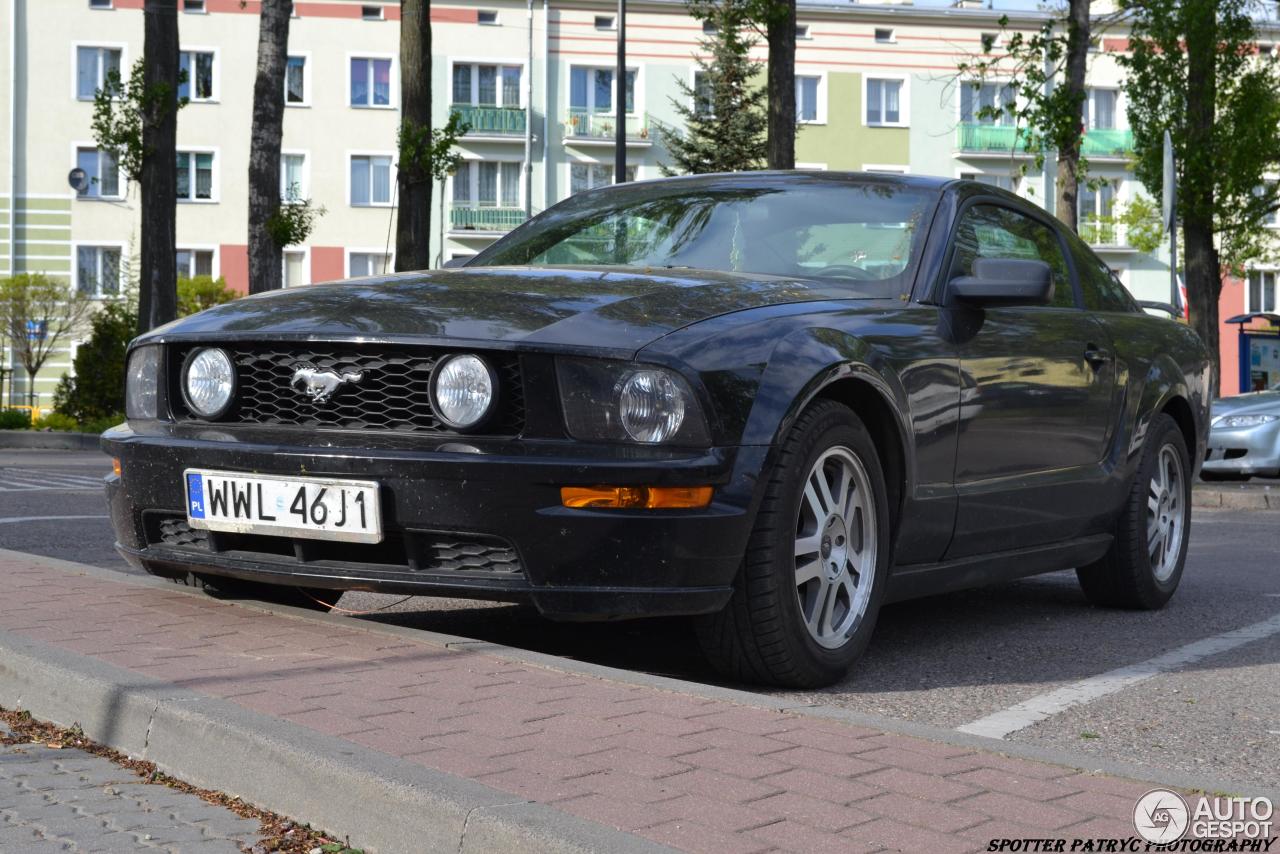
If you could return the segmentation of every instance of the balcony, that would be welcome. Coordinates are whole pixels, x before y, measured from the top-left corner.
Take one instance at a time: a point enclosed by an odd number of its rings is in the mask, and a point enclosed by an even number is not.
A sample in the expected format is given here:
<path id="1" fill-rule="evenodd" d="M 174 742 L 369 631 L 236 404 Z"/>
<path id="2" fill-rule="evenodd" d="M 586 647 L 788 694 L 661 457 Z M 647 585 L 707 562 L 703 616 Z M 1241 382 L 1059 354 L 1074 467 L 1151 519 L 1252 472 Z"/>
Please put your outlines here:
<path id="1" fill-rule="evenodd" d="M 566 141 L 572 144 L 612 144 L 615 138 L 616 117 L 614 113 L 573 109 L 569 111 L 565 126 Z M 639 145 L 652 145 L 648 114 L 626 115 L 626 137 L 630 144 Z"/>
<path id="2" fill-rule="evenodd" d="M 1131 130 L 1103 129 L 1093 129 L 1086 131 L 1081 149 L 1082 155 L 1087 158 L 1092 157 L 1096 158 L 1105 157 L 1123 158 L 1129 156 L 1133 150 L 1133 136 Z"/>
<path id="3" fill-rule="evenodd" d="M 513 107 L 504 107 L 464 104 L 453 104 L 450 108 L 453 113 L 457 113 L 469 125 L 468 136 L 482 136 L 523 137 L 526 130 L 526 112 L 523 108 Z"/>
<path id="4" fill-rule="evenodd" d="M 958 149 L 962 152 L 980 155 L 1026 155 L 1022 148 L 1025 131 L 1013 126 L 972 123 L 961 123 L 958 128 L 957 141 Z"/>
<path id="5" fill-rule="evenodd" d="M 1130 247 L 1126 223 L 1117 222 L 1114 217 L 1089 216 L 1081 219 L 1078 225 L 1079 237 L 1096 250 L 1106 251 L 1107 250 L 1128 252 L 1137 251 Z"/>
<path id="6" fill-rule="evenodd" d="M 512 229 L 525 222 L 525 211 L 521 208 L 490 207 L 482 206 L 474 207 L 455 205 L 450 208 L 450 233 L 474 232 L 496 236 Z"/>

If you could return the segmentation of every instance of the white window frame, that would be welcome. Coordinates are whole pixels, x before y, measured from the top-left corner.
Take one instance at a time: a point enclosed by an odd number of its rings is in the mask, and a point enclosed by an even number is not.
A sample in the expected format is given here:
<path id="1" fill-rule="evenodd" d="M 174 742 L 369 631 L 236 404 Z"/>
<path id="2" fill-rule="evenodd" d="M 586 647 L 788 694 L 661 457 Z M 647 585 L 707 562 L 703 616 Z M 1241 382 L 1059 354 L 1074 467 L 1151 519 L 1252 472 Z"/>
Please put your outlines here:
<path id="1" fill-rule="evenodd" d="M 299 246 L 295 245 L 291 245 L 282 248 L 281 272 L 281 277 L 282 287 L 287 287 L 285 271 L 285 260 L 284 255 L 288 253 L 301 254 L 303 257 L 304 282 L 297 287 L 306 287 L 312 285 L 311 253 L 311 249 L 310 245 Z"/>
<path id="2" fill-rule="evenodd" d="M 983 86 L 995 86 L 998 95 L 1000 90 L 1007 86 L 1013 86 L 1015 81 L 1004 78 L 999 78 L 983 80 L 971 78 L 966 78 L 959 81 L 959 85 L 972 91 L 975 84 Z M 1002 112 L 1000 117 L 991 124 L 985 126 L 1002 127 L 1015 127 L 1015 118 L 1006 112 Z M 955 114 L 957 126 L 964 122 L 962 96 L 958 91 L 955 100 Z M 1015 86 L 1013 104 L 1015 111 L 1024 104 Z M 983 120 L 975 115 L 972 124 L 986 124 Z"/>
<path id="3" fill-rule="evenodd" d="M 398 58 L 395 54 L 371 51 L 354 51 L 346 53 L 346 61 L 343 67 L 345 79 L 346 98 L 345 103 L 348 108 L 362 110 L 397 110 L 399 105 L 399 63 Z M 353 104 L 350 68 L 351 64 L 355 60 L 390 60 L 388 105 L 380 105 L 371 103 L 363 104 Z M 369 91 L 371 100 L 373 91 L 372 86 Z"/>
<path id="4" fill-rule="evenodd" d="M 181 11 L 186 14 L 208 14 L 208 0 L 199 0 L 201 7 L 196 9 L 187 8 L 187 3 L 192 0 L 182 0 L 181 4 L 182 6 Z"/>
<path id="5" fill-rule="evenodd" d="M 1123 92 L 1119 87 L 1105 86 L 1088 86 L 1085 104 L 1085 130 L 1126 130 L 1126 108 L 1122 102 Z M 1115 94 L 1114 113 L 1114 123 L 1112 128 L 1101 129 L 1096 126 L 1096 113 L 1095 92 L 1100 90 L 1109 91 Z"/>
<path id="6" fill-rule="evenodd" d="M 177 197 L 177 204 L 197 204 L 201 205 L 216 204 L 220 202 L 220 177 L 221 163 L 220 148 L 215 146 L 178 146 L 175 151 L 175 155 L 185 153 L 190 155 L 203 154 L 212 154 L 211 183 L 211 195 L 210 199 L 186 198 Z M 194 195 L 196 185 L 194 160 L 192 167 L 190 187 Z"/>
<path id="7" fill-rule="evenodd" d="M 94 0 L 86 0 L 87 5 L 90 10 L 97 11 L 109 11 L 114 10 L 114 4 L 113 0 L 106 0 L 106 5 L 94 5 Z"/>
<path id="8" fill-rule="evenodd" d="M 613 169 L 616 164 L 611 158 L 603 160 L 598 158 L 579 157 L 568 160 L 564 165 L 565 191 L 566 198 L 572 195 L 572 170 L 574 166 L 605 166 Z M 643 180 L 642 170 L 643 166 L 640 162 L 636 161 L 625 164 L 636 172 L 632 181 L 638 181 Z"/>
<path id="9" fill-rule="evenodd" d="M 220 277 L 220 257 L 219 246 L 216 244 L 190 244 L 180 243 L 175 246 L 175 257 L 177 252 L 183 251 L 192 252 L 208 252 L 212 253 L 211 262 L 211 277 L 216 280 Z"/>
<path id="10" fill-rule="evenodd" d="M 797 103 L 799 99 L 798 82 L 800 78 L 817 78 L 818 82 L 816 94 L 816 118 L 812 120 L 803 120 L 797 119 L 797 124 L 808 125 L 826 125 L 828 120 L 827 101 L 827 73 L 824 71 L 817 74 L 802 73 L 798 71 L 794 75 L 797 81 Z"/>
<path id="11" fill-rule="evenodd" d="M 910 126 L 910 75 L 887 73 L 877 71 L 875 74 L 862 74 L 861 79 L 861 114 L 860 118 L 863 126 L 872 127 L 905 128 Z M 880 81 L 896 81 L 901 83 L 899 91 L 899 121 L 895 122 L 882 121 L 872 122 L 868 121 L 867 114 L 868 101 L 867 96 L 869 82 L 874 79 Z M 881 112 L 882 117 L 884 112 L 882 107 Z"/>
<path id="12" fill-rule="evenodd" d="M 303 100 L 299 102 L 289 102 L 287 95 L 287 74 L 285 84 L 286 88 L 282 93 L 286 108 L 306 108 L 312 106 L 312 56 L 310 51 L 293 51 L 286 54 L 286 72 L 287 70 L 287 59 L 292 58 L 300 58 L 304 59 L 303 76 Z M 349 76 L 349 66 L 347 70 Z M 348 78 L 348 88 L 350 83 Z"/>
<path id="13" fill-rule="evenodd" d="M 570 111 L 578 109 L 572 105 L 572 73 L 574 68 L 582 68 L 592 72 L 598 69 L 616 72 L 616 66 L 598 63 L 570 62 L 565 76 L 564 101 Z M 627 63 L 626 71 L 635 71 L 635 80 L 633 98 L 634 112 L 624 113 L 629 117 L 643 115 L 644 93 L 644 66 Z M 595 87 L 588 84 L 588 111 L 595 114 L 594 105 Z M 612 97 L 617 98 L 616 78 L 612 85 Z M 611 107 L 608 115 L 616 114 L 616 105 Z M 691 85 L 694 71 L 689 71 Z"/>
<path id="14" fill-rule="evenodd" d="M 795 162 L 795 170 L 828 171 L 828 164 L 824 163 L 810 162 Z"/>
<path id="15" fill-rule="evenodd" d="M 598 14 L 594 16 L 593 26 L 598 31 L 616 31 L 617 27 L 615 15 L 602 14 Z M 607 21 L 607 26 L 601 26 L 601 21 Z"/>
<path id="16" fill-rule="evenodd" d="M 477 24 L 480 26 L 501 26 L 500 19 L 498 10 L 492 9 L 477 9 Z M 489 21 L 481 20 L 480 15 L 493 15 L 493 20 Z"/>
<path id="17" fill-rule="evenodd" d="M 350 262 L 353 254 L 366 254 L 384 256 L 388 259 L 385 273 L 376 273 L 371 275 L 389 275 L 395 271 L 395 251 L 394 247 L 377 246 L 379 247 L 347 247 L 344 252 L 344 280 L 352 277 Z"/>
<path id="18" fill-rule="evenodd" d="M 1013 188 L 1008 191 L 1025 198 L 1028 182 L 1035 176 L 1025 175 L 1016 175 L 967 166 L 960 166 L 955 169 L 954 174 L 957 179 L 964 180 L 976 180 L 978 176 L 990 176 L 998 178 L 1009 178 Z"/>
<path id="19" fill-rule="evenodd" d="M 120 253 L 120 264 L 118 270 L 119 278 L 117 292 L 112 294 L 95 293 L 91 295 L 86 295 L 89 299 L 100 300 L 109 300 L 121 297 L 126 289 L 128 280 L 128 247 L 125 242 L 108 240 L 87 240 L 83 241 L 71 241 L 71 288 L 74 293 L 80 293 L 78 254 L 80 248 L 111 249 L 118 249 Z"/>
<path id="20" fill-rule="evenodd" d="M 466 204 L 466 209 L 480 209 L 487 206 L 480 205 L 478 197 L 479 170 L 470 168 L 472 164 L 489 163 L 514 163 L 523 166 L 523 159 L 514 157 L 466 157 L 459 166 L 466 166 L 469 177 L 469 200 Z M 521 179 L 518 183 L 517 199 L 515 203 L 509 205 L 502 200 L 493 208 L 508 210 L 524 208 L 525 185 L 523 169 L 521 169 Z M 460 173 L 456 172 L 449 177 L 446 189 L 446 201 L 451 206 L 459 206 L 462 204 L 454 201 L 454 183 Z M 499 165 L 498 189 L 501 194 L 501 165 Z"/>
<path id="21" fill-rule="evenodd" d="M 361 4 L 361 19 L 365 21 L 382 21 L 386 20 L 385 10 L 383 6 L 379 4 L 368 3 L 366 4 Z M 375 15 L 367 15 L 365 11 L 375 11 Z"/>
<path id="22" fill-rule="evenodd" d="M 878 44 L 896 44 L 898 40 L 895 27 L 875 27 L 872 34 L 873 38 L 873 43 Z M 887 32 L 888 36 L 885 40 L 878 37 L 881 32 Z"/>
<path id="23" fill-rule="evenodd" d="M 128 179 L 126 173 L 117 165 L 117 176 L 118 194 L 110 195 L 83 196 L 72 189 L 72 199 L 81 202 L 115 202 L 122 201 L 127 197 L 128 189 Z M 80 149 L 97 149 L 100 159 L 104 152 L 96 141 L 89 140 L 87 141 L 72 141 L 71 146 L 71 156 L 72 168 L 78 167 Z"/>
<path id="24" fill-rule="evenodd" d="M 123 81 L 128 79 L 129 65 L 128 44 L 123 42 L 97 41 L 74 41 L 71 45 L 71 67 L 70 92 L 72 100 L 84 103 L 92 103 L 93 98 L 80 98 L 78 90 L 79 48 L 93 48 L 111 50 L 120 50 L 121 54 L 120 65 L 120 74 Z M 96 88 L 100 89 L 105 83 L 105 72 L 101 56 L 99 53 L 98 66 L 98 84 Z"/>
<path id="25" fill-rule="evenodd" d="M 301 204 L 310 198 L 311 190 L 311 159 L 309 150 L 295 149 L 281 149 L 281 203 L 286 204 Z M 302 181 L 299 190 L 299 199 L 291 202 L 285 200 L 285 190 L 284 181 L 285 177 L 284 160 L 285 156 L 299 156 L 303 157 L 302 172 Z"/>
<path id="26" fill-rule="evenodd" d="M 396 152 L 388 150 L 347 150 L 345 158 L 345 181 L 346 189 L 345 196 L 348 206 L 359 209 L 368 208 L 387 208 L 392 207 L 395 200 L 398 171 L 396 165 Z M 372 202 L 357 204 L 353 202 L 351 175 L 351 161 L 353 157 L 386 157 L 390 159 L 389 184 L 389 202 Z"/>
<path id="27" fill-rule="evenodd" d="M 890 164 L 864 163 L 861 167 L 862 171 L 867 172 L 885 174 L 899 174 L 906 175 L 910 174 L 910 169 L 909 165 L 903 164 Z"/>
<path id="28" fill-rule="evenodd" d="M 813 40 L 813 37 L 810 24 L 804 23 L 797 23 L 795 29 L 796 30 L 795 35 L 796 40 L 803 41 Z"/>
<path id="29" fill-rule="evenodd" d="M 1273 290 L 1276 292 L 1273 297 L 1273 304 L 1280 310 L 1280 266 L 1260 264 L 1249 267 L 1246 271 L 1243 284 L 1245 291 L 1244 295 L 1245 313 L 1251 313 L 1264 311 L 1263 306 L 1253 306 L 1250 277 L 1255 273 L 1261 274 L 1264 278 L 1264 289 L 1265 287 L 1265 276 L 1270 274 L 1273 278 Z M 1265 305 L 1265 295 L 1262 303 Z"/>
<path id="30" fill-rule="evenodd" d="M 199 53 L 212 54 L 212 95 L 208 98 L 197 98 L 193 96 L 194 90 L 194 84 L 192 79 L 188 80 L 187 84 L 189 104 L 209 104 L 220 103 L 220 73 L 221 69 L 220 56 L 220 50 L 216 47 L 182 45 L 179 50 L 179 68 L 181 68 L 181 54 L 192 54 L 192 66 L 194 66 L 194 54 Z"/>
<path id="31" fill-rule="evenodd" d="M 453 104 L 453 78 L 455 66 L 472 66 L 470 105 L 480 106 L 477 101 L 478 96 L 479 78 L 477 67 L 481 65 L 490 65 L 500 69 L 505 66 L 521 68 L 521 80 L 518 93 L 518 103 L 514 104 L 498 103 L 492 106 L 500 108 L 514 108 L 527 109 L 526 101 L 526 76 L 528 72 L 525 60 L 519 59 L 495 59 L 491 57 L 474 58 L 461 56 L 450 58 L 448 63 L 447 90 L 449 103 Z M 502 87 L 500 75 L 497 85 L 498 100 L 501 100 Z"/>

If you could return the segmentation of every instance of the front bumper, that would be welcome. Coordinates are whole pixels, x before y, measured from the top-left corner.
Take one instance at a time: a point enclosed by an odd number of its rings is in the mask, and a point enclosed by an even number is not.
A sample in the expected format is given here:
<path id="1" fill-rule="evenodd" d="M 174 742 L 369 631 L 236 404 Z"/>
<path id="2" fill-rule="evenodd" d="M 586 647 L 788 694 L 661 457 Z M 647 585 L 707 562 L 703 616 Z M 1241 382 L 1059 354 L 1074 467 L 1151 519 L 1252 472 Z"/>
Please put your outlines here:
<path id="1" fill-rule="evenodd" d="M 563 619 L 606 619 L 715 612 L 727 602 L 743 555 L 754 509 L 754 492 L 769 449 L 755 446 L 686 451 L 552 441 L 535 442 L 315 432 L 269 428 L 225 430 L 161 423 L 117 427 L 103 435 L 102 450 L 121 461 L 122 476 L 108 479 L 107 493 L 119 551 L 131 562 L 163 576 L 194 572 L 307 587 L 532 601 L 546 616 Z M 276 537 L 213 534 L 202 538 L 185 531 L 183 472 L 188 466 L 238 472 L 376 480 L 381 486 L 386 543 L 370 546 Z M 583 510 L 560 506 L 561 485 L 715 485 L 712 506 L 697 510 Z"/>
<path id="2" fill-rule="evenodd" d="M 1280 420 L 1253 427 L 1230 429 L 1211 427 L 1202 471 L 1221 474 L 1280 475 Z"/>

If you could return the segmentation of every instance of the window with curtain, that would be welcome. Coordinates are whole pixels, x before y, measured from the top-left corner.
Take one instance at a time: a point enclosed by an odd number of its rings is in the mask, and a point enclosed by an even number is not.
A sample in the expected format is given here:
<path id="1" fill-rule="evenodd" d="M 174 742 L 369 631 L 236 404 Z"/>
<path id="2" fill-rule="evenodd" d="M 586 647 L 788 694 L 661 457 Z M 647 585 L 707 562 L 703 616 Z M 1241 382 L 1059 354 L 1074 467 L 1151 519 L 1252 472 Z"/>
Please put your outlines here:
<path id="1" fill-rule="evenodd" d="M 818 94 L 820 78 L 815 76 L 795 76 L 797 121 L 802 122 L 817 122 L 819 117 L 818 106 Z"/>
<path id="2" fill-rule="evenodd" d="M 350 105 L 356 107 L 381 106 L 390 106 L 391 102 L 390 92 L 391 60 L 361 57 L 353 57 L 351 61 L 350 74 Z"/>
<path id="3" fill-rule="evenodd" d="M 693 93 L 694 97 L 694 111 L 696 115 L 710 117 L 714 117 L 714 107 L 713 90 L 708 76 L 705 72 L 697 71 L 694 75 Z"/>
<path id="4" fill-rule="evenodd" d="M 472 65 L 455 65 L 453 69 L 452 88 L 452 99 L 455 104 L 472 104 Z"/>
<path id="5" fill-rule="evenodd" d="M 213 250 L 177 249 L 175 255 L 178 278 L 191 278 L 197 276 L 212 276 L 213 266 Z"/>
<path id="6" fill-rule="evenodd" d="M 77 289 L 81 293 L 91 297 L 102 297 L 119 293 L 121 250 L 117 247 L 81 246 L 77 248 Z"/>
<path id="7" fill-rule="evenodd" d="M 499 164 L 495 162 L 483 162 L 475 164 L 478 169 L 478 191 L 476 197 L 479 206 L 497 206 L 498 198 L 498 172 Z"/>
<path id="8" fill-rule="evenodd" d="M 373 253 L 351 252 L 349 256 L 349 272 L 351 277 L 357 277 L 375 275 L 382 275 L 392 270 L 391 256 L 380 253 Z"/>
<path id="9" fill-rule="evenodd" d="M 177 152 L 177 199 L 187 201 L 212 200 L 213 172 L 214 155 L 210 152 Z"/>
<path id="10" fill-rule="evenodd" d="M 305 104 L 308 100 L 305 86 L 306 80 L 306 57 L 300 56 L 289 56 L 286 63 L 285 80 L 285 94 L 286 104 Z"/>
<path id="11" fill-rule="evenodd" d="M 1016 92 L 1011 84 L 985 83 L 977 86 L 965 81 L 961 87 L 961 122 L 968 124 L 978 124 L 1007 126 L 1013 124 L 1014 120 L 1008 108 L 1015 103 Z M 999 114 L 994 116 L 989 113 L 999 107 Z"/>
<path id="12" fill-rule="evenodd" d="M 1078 215 L 1080 219 L 1085 221 L 1102 217 L 1109 217 L 1113 214 L 1115 195 L 1115 186 L 1109 182 L 1105 182 L 1095 189 L 1082 182 L 1079 189 Z"/>
<path id="13" fill-rule="evenodd" d="M 103 88 L 108 72 L 120 72 L 122 50 L 117 48 L 82 46 L 77 48 L 76 56 L 77 98 L 81 100 L 93 100 L 97 90 Z"/>
<path id="14" fill-rule="evenodd" d="M 614 168 L 612 164 L 589 163 L 572 163 L 570 169 L 570 193 L 574 194 L 586 190 L 611 185 L 614 181 Z M 636 165 L 627 165 L 626 170 L 626 177 L 628 181 L 636 181 Z"/>
<path id="15" fill-rule="evenodd" d="M 185 75 L 185 81 L 180 78 L 178 93 L 180 98 L 187 98 L 193 102 L 208 101 L 214 99 L 214 53 L 205 51 L 182 51 L 179 55 L 179 63 L 180 75 Z"/>
<path id="16" fill-rule="evenodd" d="M 497 104 L 497 66 L 482 65 L 478 67 L 477 82 L 477 98 L 476 103 L 480 105 L 492 106 Z"/>
<path id="17" fill-rule="evenodd" d="M 350 162 L 351 205 L 384 205 L 391 203 L 391 156 L 353 155 Z"/>
<path id="18" fill-rule="evenodd" d="M 475 64 L 454 65 L 452 81 L 452 103 L 488 106 L 519 107 L 521 102 L 520 89 L 523 70 L 521 66 L 506 66 Z"/>
<path id="19" fill-rule="evenodd" d="M 282 278 L 284 287 L 289 288 L 302 286 L 308 284 L 305 267 L 306 255 L 305 251 L 285 250 L 282 254 L 283 273 Z"/>
<path id="20" fill-rule="evenodd" d="M 472 197 L 471 193 L 472 175 L 474 164 L 467 162 L 459 165 L 452 179 L 452 199 L 455 204 L 468 205 Z"/>
<path id="21" fill-rule="evenodd" d="M 891 124 L 902 124 L 900 105 L 900 98 L 903 81 L 899 80 L 879 79 L 868 78 L 866 86 L 867 103 L 866 108 L 866 121 L 868 125 Z"/>
<path id="22" fill-rule="evenodd" d="M 1088 120 L 1087 128 L 1092 129 L 1107 130 L 1116 128 L 1116 117 L 1117 91 L 1110 89 L 1090 89 L 1088 97 L 1089 101 Z"/>
<path id="23" fill-rule="evenodd" d="M 82 147 L 77 149 L 76 166 L 86 172 L 87 184 L 77 195 L 83 198 L 119 198 L 122 194 L 117 163 L 110 153 L 98 148 Z"/>
<path id="24" fill-rule="evenodd" d="M 613 108 L 614 72 L 613 68 L 591 68 L 576 66 L 571 68 L 570 79 L 570 105 L 572 110 L 595 112 L 610 112 Z M 625 88 L 626 100 L 625 108 L 628 113 L 635 113 L 635 93 L 636 69 L 628 69 Z"/>
<path id="25" fill-rule="evenodd" d="M 287 202 L 299 202 L 306 198 L 308 190 L 305 184 L 305 172 L 306 154 L 282 154 L 280 171 L 281 179 L 281 200 Z"/>
<path id="26" fill-rule="evenodd" d="M 1246 312 L 1276 312 L 1276 296 L 1278 272 L 1270 270 L 1251 270 L 1249 274 L 1249 298 Z"/>

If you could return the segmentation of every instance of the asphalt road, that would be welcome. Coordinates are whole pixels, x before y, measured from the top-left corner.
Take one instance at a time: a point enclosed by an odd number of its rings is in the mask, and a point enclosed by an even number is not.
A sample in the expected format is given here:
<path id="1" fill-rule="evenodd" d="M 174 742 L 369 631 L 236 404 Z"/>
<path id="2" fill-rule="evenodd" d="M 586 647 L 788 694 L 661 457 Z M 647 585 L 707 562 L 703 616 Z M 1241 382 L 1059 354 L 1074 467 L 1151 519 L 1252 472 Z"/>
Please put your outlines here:
<path id="1" fill-rule="evenodd" d="M 1112 611 L 1087 605 L 1071 571 L 886 607 L 867 655 L 844 682 L 824 691 L 792 696 L 861 711 L 952 728 L 973 727 L 1011 714 L 1018 724 L 1005 738 L 1224 779 L 1274 785 L 1280 760 L 1280 569 L 1275 558 L 1280 512 L 1196 511 L 1188 563 L 1179 593 L 1163 611 L 1152 613 Z M 338 605 L 353 610 L 386 609 L 354 617 L 434 630 L 618 666 L 706 681 L 713 680 L 685 622 L 651 621 L 603 625 L 557 624 L 543 621 L 528 607 L 470 601 L 346 594 Z M 0 451 L 0 546 L 131 572 L 111 549 L 112 536 L 99 488 L 91 483 L 107 471 L 107 459 L 92 453 Z M 1056 703 L 1064 695 L 1089 698 L 1074 705 Z"/>

